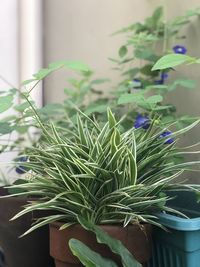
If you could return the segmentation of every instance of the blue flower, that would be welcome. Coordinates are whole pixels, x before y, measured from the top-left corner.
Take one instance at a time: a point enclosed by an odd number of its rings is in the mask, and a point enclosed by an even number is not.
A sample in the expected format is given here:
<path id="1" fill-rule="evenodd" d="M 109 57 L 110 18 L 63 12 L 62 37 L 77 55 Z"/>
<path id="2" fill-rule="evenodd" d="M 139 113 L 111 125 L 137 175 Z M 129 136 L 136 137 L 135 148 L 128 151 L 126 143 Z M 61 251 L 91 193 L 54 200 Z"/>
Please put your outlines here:
<path id="1" fill-rule="evenodd" d="M 142 114 L 138 114 L 134 123 L 134 127 L 137 129 L 138 128 L 148 129 L 150 125 L 150 118 L 149 120 L 148 116 L 143 116 Z"/>
<path id="2" fill-rule="evenodd" d="M 137 82 L 140 83 L 141 83 L 141 80 L 137 78 L 134 78 L 133 81 L 137 83 Z"/>
<path id="3" fill-rule="evenodd" d="M 187 50 L 184 46 L 180 45 L 177 45 L 173 47 L 173 49 L 174 53 L 179 54 L 186 54 Z"/>
<path id="4" fill-rule="evenodd" d="M 165 81 L 168 77 L 169 76 L 168 73 L 163 72 L 162 71 L 161 76 L 159 80 L 155 80 L 155 84 L 164 84 Z"/>
<path id="5" fill-rule="evenodd" d="M 161 78 L 164 82 L 169 76 L 169 74 L 164 72 L 162 72 L 161 74 Z"/>
<path id="6" fill-rule="evenodd" d="M 133 81 L 134 85 L 133 83 L 133 88 L 137 89 L 141 89 L 143 87 L 142 84 L 141 80 L 137 78 L 134 78 Z"/>
<path id="7" fill-rule="evenodd" d="M 16 167 L 15 170 L 18 174 L 23 174 L 27 172 L 27 169 L 22 165 L 20 165 Z M 20 157 L 19 159 L 20 163 L 21 161 L 22 163 L 27 161 L 27 157 Z"/>
<path id="8" fill-rule="evenodd" d="M 159 137 L 162 138 L 164 138 L 167 140 L 163 143 L 166 144 L 170 144 L 174 142 L 174 139 L 172 138 L 166 138 L 165 137 L 173 135 L 172 134 L 172 132 L 170 131 L 165 131 L 161 134 L 160 135 Z"/>

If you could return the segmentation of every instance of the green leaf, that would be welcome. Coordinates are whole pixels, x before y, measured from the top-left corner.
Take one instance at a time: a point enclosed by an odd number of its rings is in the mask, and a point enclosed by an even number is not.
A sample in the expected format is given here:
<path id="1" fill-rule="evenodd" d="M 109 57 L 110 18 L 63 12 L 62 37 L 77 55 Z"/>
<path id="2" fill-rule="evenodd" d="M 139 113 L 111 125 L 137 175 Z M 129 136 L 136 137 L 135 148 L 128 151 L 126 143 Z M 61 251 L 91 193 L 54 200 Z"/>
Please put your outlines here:
<path id="1" fill-rule="evenodd" d="M 13 103 L 13 95 L 9 95 L 5 96 L 1 96 L 0 99 L 0 113 L 4 112 L 10 108 L 11 108 L 11 107 Z"/>
<path id="2" fill-rule="evenodd" d="M 84 129 L 83 123 L 78 113 L 77 115 L 77 119 L 78 131 L 80 140 L 82 145 L 86 146 L 87 148 L 87 140 Z"/>
<path id="3" fill-rule="evenodd" d="M 108 105 L 102 104 L 95 104 L 88 106 L 89 107 L 85 110 L 85 114 L 89 115 L 90 114 L 94 112 L 96 112 L 101 113 L 106 111 L 108 107 Z"/>
<path id="4" fill-rule="evenodd" d="M 102 244 L 106 244 L 111 250 L 113 252 L 117 254 L 121 257 L 122 263 L 124 267 L 142 267 L 142 265 L 135 260 L 133 256 L 121 242 L 121 241 L 111 237 L 99 227 L 87 221 L 81 217 L 78 217 L 78 220 L 81 225 L 87 230 L 94 232 L 96 236 L 98 243 Z"/>
<path id="5" fill-rule="evenodd" d="M 197 84 L 196 81 L 188 79 L 177 79 L 179 80 L 175 80 L 175 81 L 172 85 L 168 86 L 168 91 L 172 91 L 176 89 L 177 86 L 181 86 L 186 88 L 191 89 L 195 88 L 196 84 Z"/>
<path id="6" fill-rule="evenodd" d="M 153 61 L 154 57 L 155 56 L 153 51 L 149 49 L 141 50 L 143 49 L 139 50 L 141 49 L 136 49 L 134 52 L 134 54 L 136 58 L 148 60 Z"/>
<path id="7" fill-rule="evenodd" d="M 160 95 L 154 95 L 149 97 L 145 100 L 150 104 L 155 104 L 163 101 L 163 97 Z"/>
<path id="8" fill-rule="evenodd" d="M 142 93 L 137 93 L 139 94 L 124 94 L 120 96 L 118 100 L 118 104 L 123 104 L 134 103 L 145 109 L 150 110 L 152 110 L 152 104 L 156 104 L 163 101 L 163 97 L 160 95 L 154 95 L 147 98 L 146 99 Z"/>
<path id="9" fill-rule="evenodd" d="M 108 58 L 111 62 L 118 63 L 119 63 L 119 60 L 112 58 Z"/>
<path id="10" fill-rule="evenodd" d="M 199 7 L 191 10 L 186 11 L 186 16 L 189 17 L 193 16 L 200 15 L 200 8 Z"/>
<path id="11" fill-rule="evenodd" d="M 73 97 L 77 94 L 72 88 L 64 88 L 64 92 L 65 94 L 70 96 Z"/>
<path id="12" fill-rule="evenodd" d="M 55 61 L 57 62 L 53 62 L 48 65 L 48 69 L 52 71 L 57 70 L 65 66 L 65 65 L 67 61 Z"/>
<path id="13" fill-rule="evenodd" d="M 62 104 L 56 103 L 52 103 L 45 105 L 43 108 L 39 109 L 39 113 L 40 111 L 41 113 L 49 115 L 49 116 L 54 115 L 60 114 L 64 112 L 64 108 Z"/>
<path id="14" fill-rule="evenodd" d="M 128 58 L 124 58 L 124 59 L 120 61 L 119 65 L 120 65 L 130 62 L 134 60 L 134 57 L 130 57 Z M 114 69 L 114 68 L 113 67 L 113 69 Z M 120 71 L 120 68 L 119 69 Z"/>
<path id="15" fill-rule="evenodd" d="M 43 79 L 51 73 L 53 71 L 51 69 L 47 69 L 43 68 L 45 69 L 40 69 L 38 72 L 33 75 L 33 77 L 37 78 L 35 79 L 38 80 L 42 80 Z"/>
<path id="16" fill-rule="evenodd" d="M 108 108 L 107 110 L 107 114 L 109 125 L 110 130 L 112 128 L 116 125 L 116 121 L 115 117 L 110 108 Z"/>
<path id="17" fill-rule="evenodd" d="M 191 89 L 195 88 L 195 87 L 197 83 L 196 81 L 189 79 L 180 79 L 175 81 L 176 85 L 178 85 Z"/>
<path id="18" fill-rule="evenodd" d="M 155 77 L 159 74 L 158 73 L 157 71 L 152 72 L 151 70 L 153 66 L 152 64 L 148 64 L 146 65 L 140 69 L 140 72 L 145 75 L 147 76 L 151 76 Z"/>
<path id="19" fill-rule="evenodd" d="M 0 134 L 7 134 L 12 132 L 13 131 L 13 127 L 11 126 L 10 125 L 8 122 L 0 122 Z"/>
<path id="20" fill-rule="evenodd" d="M 142 101 L 141 101 L 137 103 L 137 105 L 145 110 L 150 111 L 152 111 L 152 108 L 154 111 L 154 107 L 152 107 L 149 103 Z"/>
<path id="21" fill-rule="evenodd" d="M 65 67 L 66 67 L 73 70 L 78 71 L 86 72 L 91 71 L 88 65 L 82 62 L 78 61 L 68 61 L 65 63 Z"/>
<path id="22" fill-rule="evenodd" d="M 135 185 L 137 181 L 137 168 L 136 161 L 131 152 L 128 153 L 129 163 L 129 174 L 130 180 L 132 185 Z"/>
<path id="23" fill-rule="evenodd" d="M 111 155 L 114 156 L 114 154 L 115 154 L 117 150 L 116 137 L 116 131 L 114 131 L 112 135 L 110 140 L 111 150 Z"/>
<path id="24" fill-rule="evenodd" d="M 34 81 L 36 81 L 36 79 L 29 79 L 24 81 L 23 80 L 22 85 L 27 85 L 33 82 Z"/>
<path id="25" fill-rule="evenodd" d="M 163 105 L 165 106 L 160 105 L 162 106 L 157 106 L 154 108 L 152 109 L 155 111 L 169 110 L 172 106 L 173 105 L 165 105 L 167 106 Z"/>
<path id="26" fill-rule="evenodd" d="M 155 83 L 155 85 L 153 84 L 151 85 L 149 85 L 145 87 L 145 90 L 153 90 L 151 89 L 155 90 L 153 89 L 159 90 L 163 90 L 163 91 L 168 89 L 168 86 L 166 85 L 161 84 L 160 86 L 160 84 L 156 85 Z"/>
<path id="27" fill-rule="evenodd" d="M 168 68 L 172 68 L 176 66 L 180 65 L 184 63 L 188 63 L 193 61 L 195 59 L 191 57 L 186 55 L 178 54 L 170 54 L 162 57 L 156 62 L 152 69 L 152 71 L 159 70 L 167 69 Z"/>
<path id="28" fill-rule="evenodd" d="M 143 98 L 142 97 L 139 93 L 139 95 L 137 94 L 124 94 L 120 96 L 118 100 L 118 104 L 124 104 L 136 102 L 135 103 L 141 102 Z"/>
<path id="29" fill-rule="evenodd" d="M 56 62 L 50 63 L 48 67 L 49 70 L 54 71 L 64 67 L 68 68 L 73 70 L 86 72 L 90 71 L 90 68 L 85 63 L 78 61 L 58 61 Z"/>
<path id="30" fill-rule="evenodd" d="M 119 50 L 119 55 L 121 58 L 125 56 L 126 55 L 128 51 L 126 46 L 121 46 Z"/>
<path id="31" fill-rule="evenodd" d="M 30 104 L 27 102 L 25 102 L 14 106 L 14 109 L 20 112 L 23 112 L 25 109 L 30 108 Z M 31 101 L 32 104 L 35 104 L 33 103 L 35 102 Z"/>
<path id="32" fill-rule="evenodd" d="M 107 78 L 103 79 L 96 79 L 91 82 L 91 84 L 101 84 L 107 82 L 111 81 L 109 80 L 111 79 L 105 79 Z"/>
<path id="33" fill-rule="evenodd" d="M 109 259 L 103 257 L 99 254 L 92 250 L 90 248 L 80 241 L 75 239 L 70 239 L 69 242 L 69 246 L 72 252 L 80 261 L 84 266 L 89 267 L 116 267 L 118 266 L 114 262 Z"/>
<path id="34" fill-rule="evenodd" d="M 154 26 L 156 26 L 158 22 L 159 22 L 163 15 L 163 7 L 161 6 L 157 8 L 154 12 L 152 16 L 153 22 L 154 22 Z"/>
<path id="35" fill-rule="evenodd" d="M 9 194 L 15 194 L 23 192 L 24 191 L 20 189 L 16 189 L 10 188 L 8 190 Z M 29 182 L 25 180 L 18 178 L 20 179 L 18 179 L 12 184 L 15 185 L 19 185 L 22 184 L 27 183 Z"/>
<path id="36" fill-rule="evenodd" d="M 132 78 L 137 74 L 139 73 L 140 69 L 138 68 L 131 68 L 126 71 L 121 74 L 124 75 L 128 75 Z"/>
<path id="37" fill-rule="evenodd" d="M 146 18 L 145 23 L 143 26 L 144 27 L 146 27 L 146 29 L 151 30 L 153 33 L 153 30 L 156 30 L 156 32 L 159 28 L 161 20 L 163 13 L 163 9 L 162 7 L 158 7 L 154 12 L 151 17 Z"/>
<path id="38" fill-rule="evenodd" d="M 17 127 L 13 127 L 13 131 L 14 130 L 21 134 L 24 134 L 28 131 L 29 127 L 30 126 L 15 126 Z"/>
<path id="39" fill-rule="evenodd" d="M 77 61 L 60 61 L 56 62 L 49 64 L 48 68 L 44 68 L 40 70 L 35 74 L 32 76 L 36 78 L 36 80 L 41 80 L 43 79 L 50 74 L 55 71 L 59 69 L 65 67 L 74 70 L 79 71 L 86 72 L 90 71 L 89 67 L 85 64 L 81 62 Z"/>

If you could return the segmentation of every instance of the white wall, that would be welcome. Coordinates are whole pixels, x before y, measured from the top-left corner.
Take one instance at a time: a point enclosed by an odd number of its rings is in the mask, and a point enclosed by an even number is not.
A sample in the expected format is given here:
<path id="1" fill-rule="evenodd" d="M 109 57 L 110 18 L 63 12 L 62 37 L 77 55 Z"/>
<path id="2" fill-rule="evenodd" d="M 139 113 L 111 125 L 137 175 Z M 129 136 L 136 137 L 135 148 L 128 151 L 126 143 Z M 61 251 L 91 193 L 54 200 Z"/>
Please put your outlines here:
<path id="1" fill-rule="evenodd" d="M 19 42 L 19 53 L 20 59 L 19 78 L 21 82 L 28 79 L 42 67 L 43 61 L 43 52 L 42 54 L 43 46 L 42 37 L 43 29 L 42 25 L 43 21 L 43 10 L 42 6 L 43 0 L 19 0 L 18 2 L 19 8 L 19 12 L 18 16 L 19 22 L 19 32 L 18 36 Z M 32 98 L 34 99 L 38 107 L 41 107 L 43 103 L 42 83 L 41 83 L 35 87 L 35 88 L 31 93 Z"/>
<path id="2" fill-rule="evenodd" d="M 0 16 L 0 89 L 5 90 L 13 87 L 19 87 L 19 77 L 18 73 L 19 63 L 19 58 L 18 54 L 19 50 L 18 43 L 18 0 L 8 0 L 4 1 L 1 1 Z M 9 169 L 6 167 L 8 163 L 14 155 L 9 152 L 8 153 L 0 154 L 0 170 L 4 172 Z M 5 114 L 10 115 L 13 111 L 10 111 Z M 1 145 L 3 142 L 1 137 L 1 139 Z M 1 116 L 6 116 L 3 113 Z M 8 172 L 7 176 L 11 175 Z M 1 181 L 1 175 L 0 178 Z"/>
<path id="3" fill-rule="evenodd" d="M 0 86 L 1 90 L 9 89 L 14 87 L 16 88 L 20 88 L 20 83 L 24 80 L 30 78 L 36 71 L 42 67 L 42 0 L 1 0 L 0 17 Z M 8 171 L 10 168 L 9 162 L 16 156 L 16 153 L 10 152 L 0 154 L 0 170 L 4 172 L 8 179 L 8 175 L 12 180 L 16 179 L 16 173 Z M 38 106 L 42 106 L 42 90 L 41 86 L 38 86 L 32 95 Z M 4 136 L 0 139 L 0 145 L 4 143 L 4 139 L 14 140 L 16 138 L 17 134 Z M 4 117 L 14 113 L 13 109 L 0 114 L 0 117 Z M 19 99 L 15 99 L 15 103 L 19 103 Z"/>
<path id="4" fill-rule="evenodd" d="M 5 1 L 1 1 L 0 16 L 0 42 L 1 40 L 0 47 L 1 47 L 0 52 L 0 75 L 12 84 L 18 87 L 19 82 L 18 79 L 18 0 L 7 0 Z M 0 88 L 8 88 L 10 87 L 7 83 L 0 79 Z"/>

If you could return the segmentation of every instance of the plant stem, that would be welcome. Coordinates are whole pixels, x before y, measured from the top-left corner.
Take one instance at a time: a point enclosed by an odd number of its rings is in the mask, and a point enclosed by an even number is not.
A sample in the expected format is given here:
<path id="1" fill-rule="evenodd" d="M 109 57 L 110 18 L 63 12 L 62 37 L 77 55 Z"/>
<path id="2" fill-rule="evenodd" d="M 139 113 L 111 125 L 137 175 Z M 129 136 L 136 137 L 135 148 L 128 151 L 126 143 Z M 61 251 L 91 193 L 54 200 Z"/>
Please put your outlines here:
<path id="1" fill-rule="evenodd" d="M 166 0 L 162 0 L 163 9 L 164 15 L 164 22 L 163 20 L 164 26 L 164 32 L 163 47 L 163 53 L 166 53 L 167 47 L 167 37 L 168 33 L 167 24 L 167 4 Z"/>

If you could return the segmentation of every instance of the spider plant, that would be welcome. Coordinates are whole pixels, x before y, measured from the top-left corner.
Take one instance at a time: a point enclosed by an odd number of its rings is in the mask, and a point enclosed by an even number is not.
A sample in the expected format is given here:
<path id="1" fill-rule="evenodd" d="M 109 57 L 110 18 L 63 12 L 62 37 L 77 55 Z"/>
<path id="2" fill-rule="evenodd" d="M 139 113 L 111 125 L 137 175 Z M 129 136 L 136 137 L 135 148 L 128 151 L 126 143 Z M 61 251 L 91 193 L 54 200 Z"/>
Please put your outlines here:
<path id="1" fill-rule="evenodd" d="M 162 134 L 164 130 L 159 127 L 158 119 L 152 119 L 147 130 L 132 128 L 126 131 L 121 128 L 122 120 L 116 121 L 114 114 L 108 108 L 107 113 L 107 122 L 103 124 L 79 111 L 77 115 L 77 123 L 74 123 L 67 136 L 62 134 L 52 123 L 46 125 L 37 117 L 43 135 L 42 142 L 30 148 L 27 155 L 28 161 L 24 163 L 25 168 L 29 169 L 28 179 L 21 180 L 20 184 L 11 186 L 11 189 L 19 190 L 13 196 L 19 195 L 38 196 L 35 201 L 30 201 L 12 220 L 35 210 L 45 210 L 52 211 L 51 215 L 38 219 L 26 233 L 30 232 L 39 227 L 54 221 L 62 221 L 64 228 L 71 224 L 78 222 L 77 218 L 80 216 L 94 224 L 120 224 L 124 227 L 130 223 L 148 223 L 161 226 L 157 218 L 156 214 L 162 211 L 180 213 L 166 205 L 169 198 L 166 193 L 169 190 L 189 189 L 192 187 L 180 183 L 175 180 L 183 171 L 187 170 L 200 163 L 199 161 L 175 163 L 175 157 L 188 153 L 182 148 L 178 148 L 177 143 L 179 136 L 194 127 L 199 121 L 171 134 L 169 143 L 169 137 Z"/>

